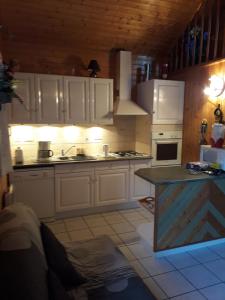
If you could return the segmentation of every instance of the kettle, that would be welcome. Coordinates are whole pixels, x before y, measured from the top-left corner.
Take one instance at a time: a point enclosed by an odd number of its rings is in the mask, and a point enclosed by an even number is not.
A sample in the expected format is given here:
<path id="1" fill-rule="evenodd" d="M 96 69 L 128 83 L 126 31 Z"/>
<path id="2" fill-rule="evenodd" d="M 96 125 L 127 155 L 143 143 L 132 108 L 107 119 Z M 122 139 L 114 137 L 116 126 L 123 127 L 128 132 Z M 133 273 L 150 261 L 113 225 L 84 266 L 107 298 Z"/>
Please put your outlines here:
<path id="1" fill-rule="evenodd" d="M 50 150 L 50 143 L 52 142 L 48 141 L 39 141 L 38 144 L 38 155 L 37 160 L 40 161 L 49 161 L 50 159 L 54 154 L 52 150 Z"/>

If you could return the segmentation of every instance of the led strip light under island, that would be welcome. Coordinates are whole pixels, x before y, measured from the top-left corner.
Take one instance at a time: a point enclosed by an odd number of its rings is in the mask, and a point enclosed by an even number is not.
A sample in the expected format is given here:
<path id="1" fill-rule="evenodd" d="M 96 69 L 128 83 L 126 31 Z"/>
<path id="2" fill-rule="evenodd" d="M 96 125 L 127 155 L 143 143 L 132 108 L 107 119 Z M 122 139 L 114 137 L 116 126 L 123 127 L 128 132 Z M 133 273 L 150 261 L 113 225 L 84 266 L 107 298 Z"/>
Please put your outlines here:
<path id="1" fill-rule="evenodd" d="M 205 242 L 214 241 L 219 242 L 219 239 L 225 239 L 225 173 L 218 176 L 211 176 L 202 173 L 195 175 L 190 174 L 184 167 L 160 167 L 158 168 L 148 168 L 140 169 L 135 172 L 136 175 L 155 185 L 155 209 L 154 232 L 154 243 L 153 247 L 155 252 L 172 249 L 179 247 Z"/>

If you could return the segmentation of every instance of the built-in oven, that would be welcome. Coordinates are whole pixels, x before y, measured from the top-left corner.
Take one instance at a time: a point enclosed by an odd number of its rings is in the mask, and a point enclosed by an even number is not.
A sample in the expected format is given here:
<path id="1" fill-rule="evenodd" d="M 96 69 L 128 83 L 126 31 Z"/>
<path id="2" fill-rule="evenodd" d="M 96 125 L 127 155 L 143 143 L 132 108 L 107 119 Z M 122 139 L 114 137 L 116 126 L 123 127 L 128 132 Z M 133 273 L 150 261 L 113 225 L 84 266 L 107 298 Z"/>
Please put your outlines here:
<path id="1" fill-rule="evenodd" d="M 182 146 L 182 131 L 164 131 L 162 132 L 152 132 L 152 154 L 153 158 L 152 161 L 152 166 L 160 166 L 179 165 L 181 164 Z"/>

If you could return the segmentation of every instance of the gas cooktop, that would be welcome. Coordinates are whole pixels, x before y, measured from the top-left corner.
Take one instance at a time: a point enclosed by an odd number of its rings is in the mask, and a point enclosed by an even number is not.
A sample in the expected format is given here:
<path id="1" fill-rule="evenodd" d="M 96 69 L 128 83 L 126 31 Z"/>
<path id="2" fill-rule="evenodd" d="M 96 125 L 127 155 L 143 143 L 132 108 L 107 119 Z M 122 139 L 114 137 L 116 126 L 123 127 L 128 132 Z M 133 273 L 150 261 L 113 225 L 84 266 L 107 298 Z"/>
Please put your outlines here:
<path id="1" fill-rule="evenodd" d="M 120 151 L 112 152 L 111 154 L 115 157 L 141 157 L 146 156 L 146 154 L 140 153 L 135 151 L 129 150 L 127 151 Z"/>

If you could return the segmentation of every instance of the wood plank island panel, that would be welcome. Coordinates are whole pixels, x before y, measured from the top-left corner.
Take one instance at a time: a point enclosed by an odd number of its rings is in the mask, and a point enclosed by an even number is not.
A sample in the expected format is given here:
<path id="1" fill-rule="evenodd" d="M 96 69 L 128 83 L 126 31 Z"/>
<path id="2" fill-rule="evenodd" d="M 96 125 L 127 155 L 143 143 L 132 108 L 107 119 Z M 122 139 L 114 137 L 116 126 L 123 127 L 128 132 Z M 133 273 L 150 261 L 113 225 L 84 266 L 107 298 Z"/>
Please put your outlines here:
<path id="1" fill-rule="evenodd" d="M 209 65 L 196 66 L 176 73 L 170 76 L 170 79 L 177 80 L 185 80 L 185 91 L 184 114 L 184 122 L 183 129 L 184 127 L 183 141 L 182 162 L 185 163 L 189 161 L 199 161 L 200 144 L 199 146 L 200 136 L 200 126 L 202 119 L 206 118 L 208 121 L 208 126 L 207 139 L 209 143 L 210 138 L 212 125 L 214 122 L 214 115 L 213 113 L 216 107 L 209 100 L 208 102 L 208 97 L 204 95 L 203 90 L 209 83 L 208 79 L 213 75 L 224 73 L 225 64 L 225 60 L 222 60 L 215 63 L 207 64 Z M 222 103 L 222 109 L 225 114 L 225 100 Z"/>
<path id="2" fill-rule="evenodd" d="M 101 0 L 86 0 L 74 1 L 68 0 L 64 1 L 54 0 L 36 0 L 30 1 L 26 0 L 19 3 L 15 0 L 2 0 L 2 9 L 4 10 L 3 25 L 5 28 L 5 39 L 9 41 L 17 41 L 29 42 L 33 45 L 51 43 L 56 46 L 65 44 L 74 46 L 78 45 L 85 49 L 89 49 L 91 46 L 97 50 L 109 51 L 113 48 L 125 48 L 139 54 L 151 55 L 157 53 L 166 53 L 169 47 L 176 39 L 191 19 L 203 0 L 188 1 L 184 0 L 173 1 L 175 0 L 142 0 L 137 2 L 136 0 L 113 0 L 109 2 Z"/>
<path id="3" fill-rule="evenodd" d="M 190 244 L 212 240 L 225 237 L 225 205 L 224 201 L 225 195 L 225 179 L 218 179 L 168 184 L 156 185 L 156 192 L 157 202 L 155 219 L 157 219 L 157 224 L 155 236 L 155 249 L 156 251 L 174 248 Z"/>
<path id="4" fill-rule="evenodd" d="M 188 170 L 183 167 L 173 167 L 143 168 L 136 171 L 135 174 L 150 183 L 155 185 L 155 205 L 154 228 L 154 251 L 160 251 L 185 246 L 190 244 L 214 240 L 225 237 L 225 173 L 218 176 L 210 176 L 204 173 L 190 174 Z"/>

